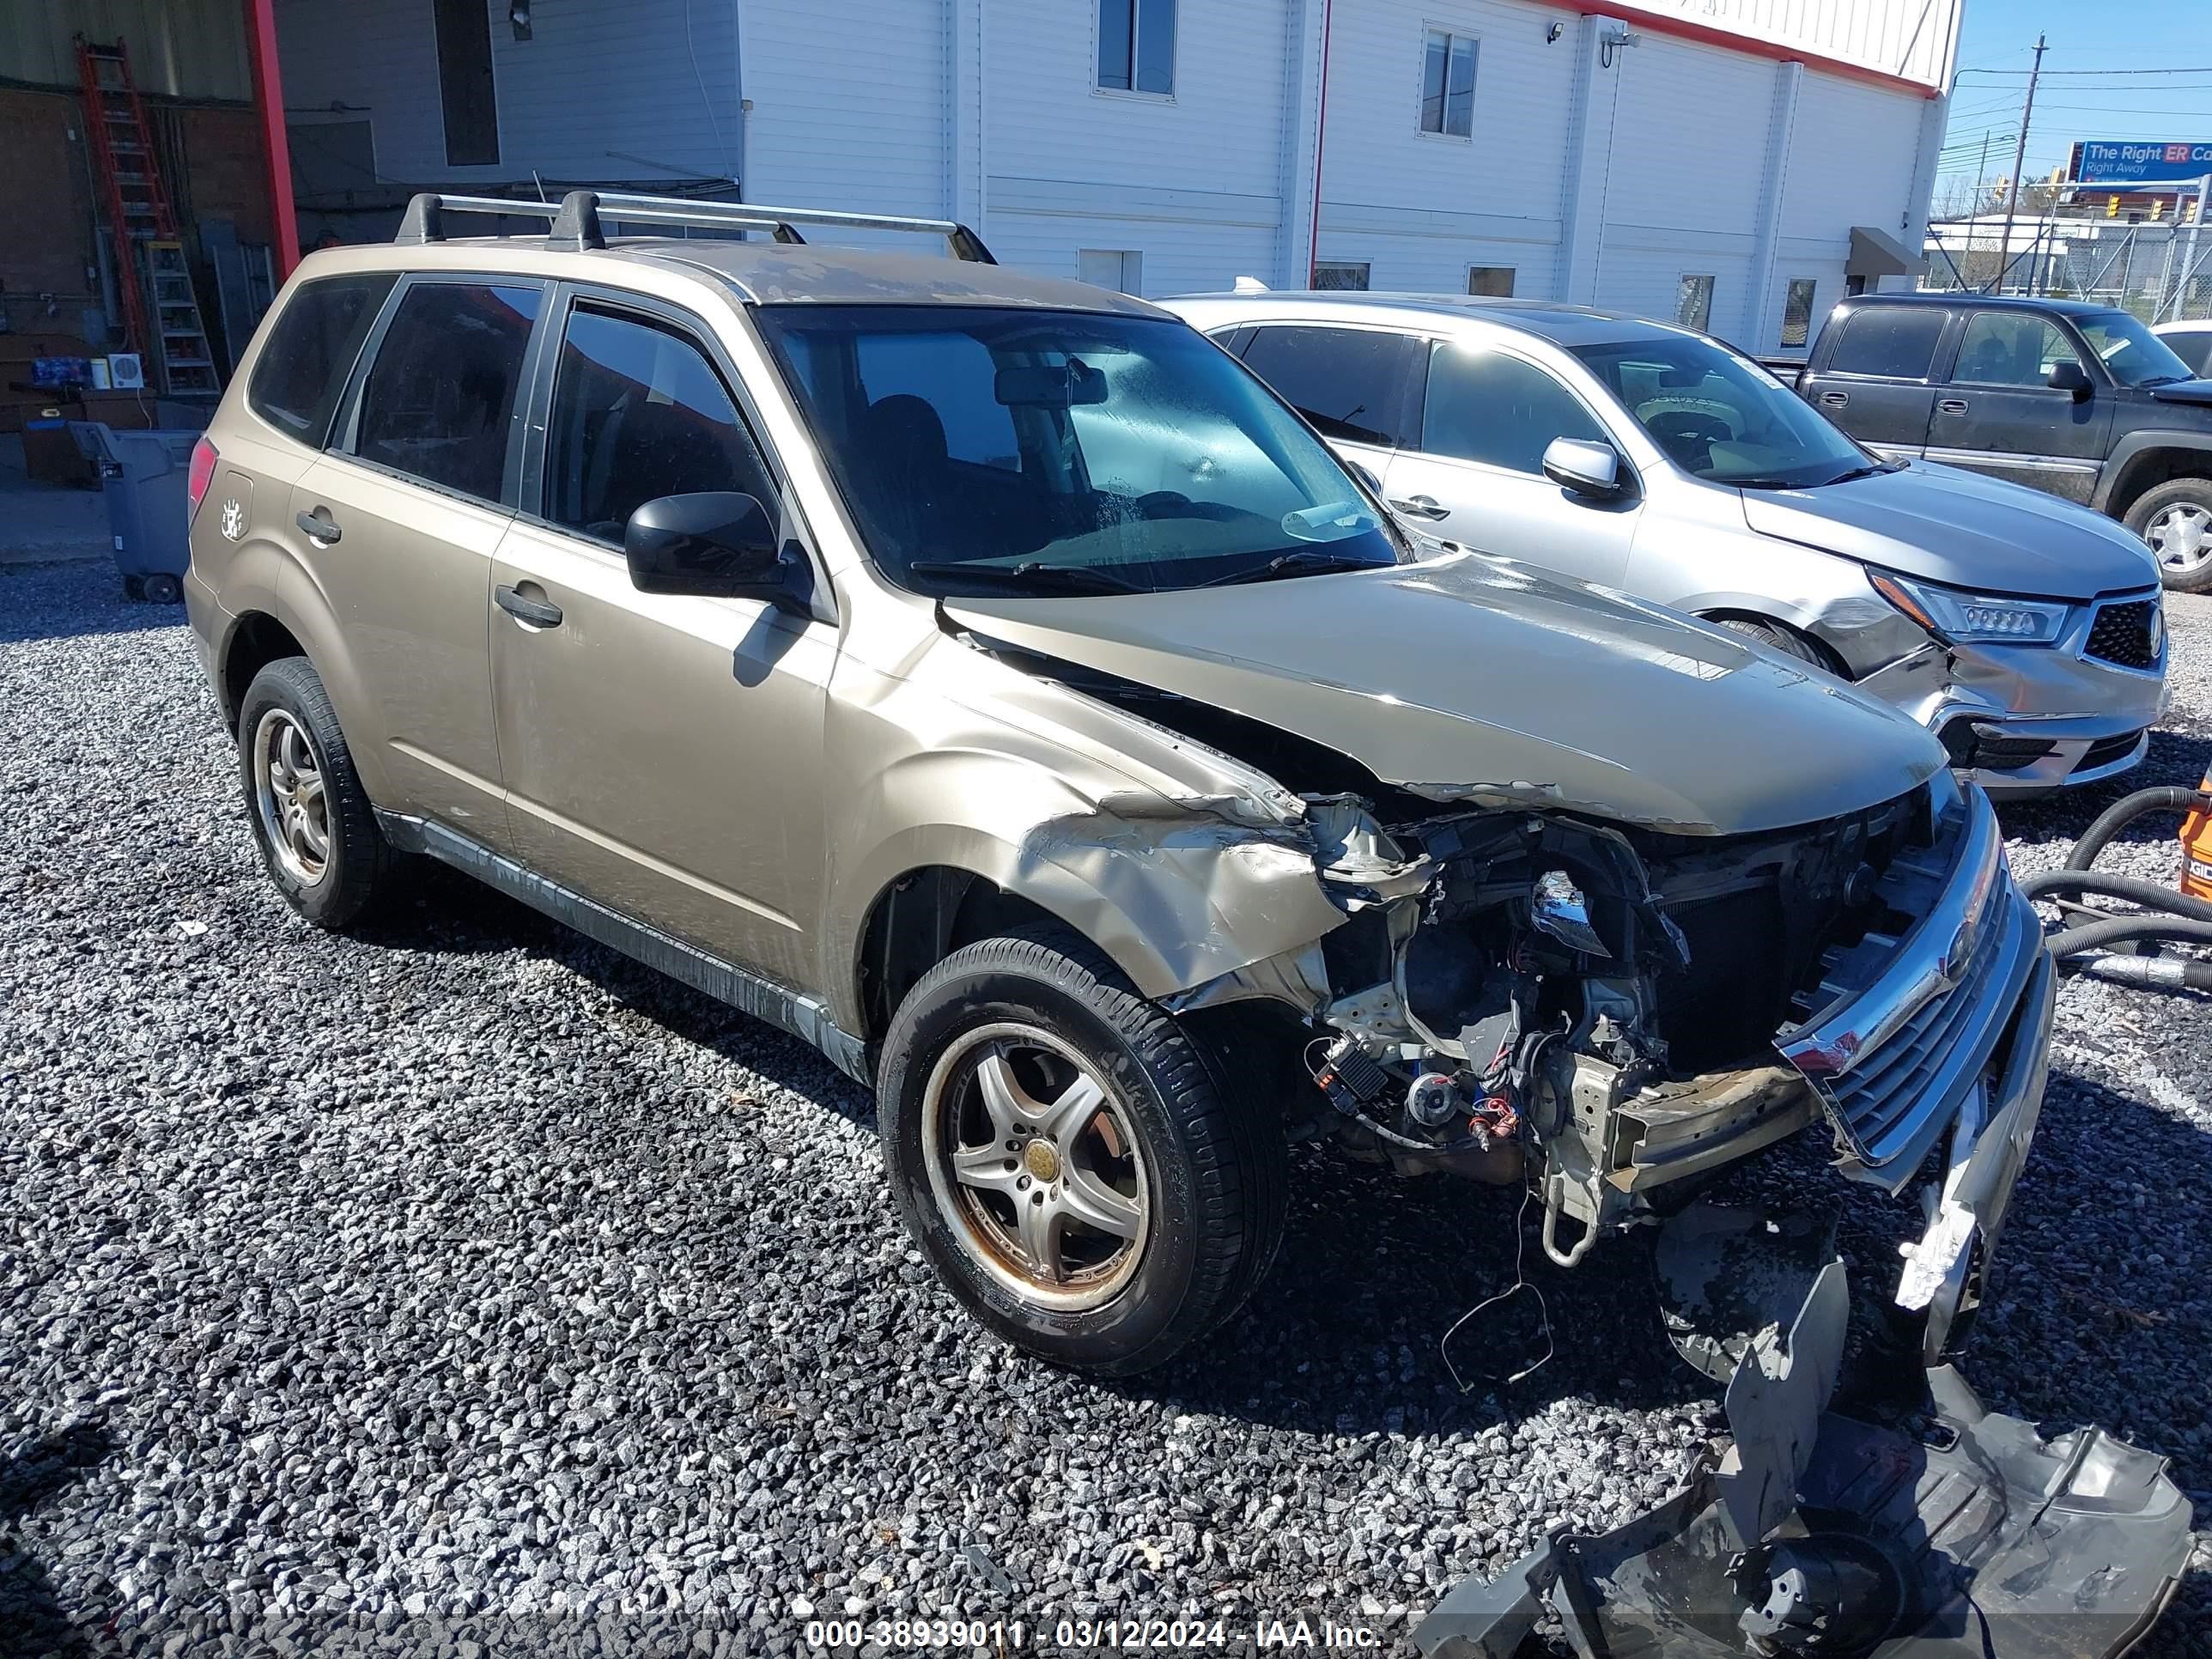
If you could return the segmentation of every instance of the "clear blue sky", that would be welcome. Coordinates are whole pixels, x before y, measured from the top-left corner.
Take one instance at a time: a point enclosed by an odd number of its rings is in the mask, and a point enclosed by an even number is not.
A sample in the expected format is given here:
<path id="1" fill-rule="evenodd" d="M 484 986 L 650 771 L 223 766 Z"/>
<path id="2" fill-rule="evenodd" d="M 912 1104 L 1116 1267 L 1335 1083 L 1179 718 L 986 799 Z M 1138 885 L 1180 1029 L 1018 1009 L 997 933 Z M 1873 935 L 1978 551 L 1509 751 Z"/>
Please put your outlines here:
<path id="1" fill-rule="evenodd" d="M 2090 138 L 2212 142 L 2212 0 L 1966 0 L 1939 193 L 1976 172 L 1987 135 L 1989 179 L 2009 173 L 2027 81 L 2039 31 L 2049 39 L 2030 131 L 2026 176 L 2033 181 L 2065 161 L 2072 142 Z"/>

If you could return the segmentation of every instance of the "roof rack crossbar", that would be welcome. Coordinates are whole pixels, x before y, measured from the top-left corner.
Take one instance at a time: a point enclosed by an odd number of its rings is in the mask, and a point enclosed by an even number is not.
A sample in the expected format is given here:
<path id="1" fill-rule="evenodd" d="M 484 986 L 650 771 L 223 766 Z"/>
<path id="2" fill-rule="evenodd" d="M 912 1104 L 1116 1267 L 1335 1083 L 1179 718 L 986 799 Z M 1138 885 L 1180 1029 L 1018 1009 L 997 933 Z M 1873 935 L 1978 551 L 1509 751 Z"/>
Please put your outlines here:
<path id="1" fill-rule="evenodd" d="M 781 242 L 802 245 L 805 240 L 794 227 L 801 224 L 846 229 L 873 229 L 935 234 L 944 237 L 953 257 L 970 262 L 996 264 L 994 257 L 972 229 L 955 221 L 812 209 L 797 209 L 616 191 L 570 190 L 559 204 L 422 192 L 411 198 L 395 241 L 402 244 L 444 240 L 441 215 L 446 211 L 543 217 L 551 222 L 549 238 L 557 246 L 575 249 L 604 247 L 601 222 L 768 230 Z"/>

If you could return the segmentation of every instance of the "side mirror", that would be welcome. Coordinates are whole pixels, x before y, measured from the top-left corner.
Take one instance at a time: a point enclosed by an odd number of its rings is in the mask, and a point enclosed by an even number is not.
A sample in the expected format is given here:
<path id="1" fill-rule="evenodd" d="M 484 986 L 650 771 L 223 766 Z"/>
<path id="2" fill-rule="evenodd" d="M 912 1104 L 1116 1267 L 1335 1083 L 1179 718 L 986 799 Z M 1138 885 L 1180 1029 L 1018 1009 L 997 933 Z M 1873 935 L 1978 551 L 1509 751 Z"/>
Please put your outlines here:
<path id="1" fill-rule="evenodd" d="M 1562 488 L 1577 495 L 1601 500 L 1615 498 L 1624 492 L 1625 485 L 1620 454 L 1609 443 L 1560 437 L 1551 441 L 1541 456 L 1545 477 Z"/>
<path id="2" fill-rule="evenodd" d="M 1348 461 L 1351 470 L 1372 493 L 1379 497 L 1382 492 L 1382 483 L 1378 477 L 1370 469 L 1358 461 Z"/>
<path id="3" fill-rule="evenodd" d="M 2077 402 L 2090 398 L 2094 390 L 2094 384 L 2085 368 L 2076 360 L 2067 358 L 2053 363 L 2046 374 L 2046 384 L 2051 388 L 2069 392 Z"/>
<path id="4" fill-rule="evenodd" d="M 757 599 L 793 611 L 807 614 L 811 574 L 804 565 L 786 562 L 768 512 L 755 496 L 736 492 L 704 492 L 659 497 L 638 506 L 627 521 L 623 544 L 632 585 L 642 592 Z"/>

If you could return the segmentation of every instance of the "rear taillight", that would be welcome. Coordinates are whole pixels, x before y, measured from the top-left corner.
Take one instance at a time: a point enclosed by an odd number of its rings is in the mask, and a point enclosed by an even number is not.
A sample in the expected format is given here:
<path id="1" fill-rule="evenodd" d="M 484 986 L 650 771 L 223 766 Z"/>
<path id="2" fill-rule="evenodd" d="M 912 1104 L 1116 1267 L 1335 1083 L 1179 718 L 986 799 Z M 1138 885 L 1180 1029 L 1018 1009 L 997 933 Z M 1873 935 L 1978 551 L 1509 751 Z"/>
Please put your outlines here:
<path id="1" fill-rule="evenodd" d="M 219 457 L 216 448 L 208 438 L 201 436 L 196 443 L 190 459 L 187 483 L 189 510 L 195 514 L 210 484 Z"/>

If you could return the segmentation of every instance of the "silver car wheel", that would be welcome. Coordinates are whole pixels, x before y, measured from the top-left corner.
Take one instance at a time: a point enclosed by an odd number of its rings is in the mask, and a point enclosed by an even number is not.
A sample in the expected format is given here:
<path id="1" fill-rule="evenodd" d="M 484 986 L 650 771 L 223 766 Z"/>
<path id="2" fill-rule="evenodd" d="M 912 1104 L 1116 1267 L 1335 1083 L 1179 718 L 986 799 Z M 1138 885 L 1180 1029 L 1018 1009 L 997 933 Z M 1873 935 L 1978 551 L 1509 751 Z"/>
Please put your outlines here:
<path id="1" fill-rule="evenodd" d="M 924 1101 L 923 1146 L 931 1192 L 944 1219 L 967 1253 L 1004 1286 L 1025 1301 L 1060 1312 L 1099 1307 L 1125 1287 L 1141 1261 L 1150 1227 L 1146 1176 L 1133 1127 L 1089 1062 L 1049 1032 L 1026 1024 L 999 1023 L 964 1033 L 948 1048 L 932 1072 Z"/>
<path id="2" fill-rule="evenodd" d="M 252 750 L 256 807 L 264 838 L 283 872 L 305 888 L 320 882 L 328 871 L 331 841 L 327 792 L 318 756 L 303 725 L 288 710 L 279 708 L 267 710 L 255 727 Z"/>
<path id="3" fill-rule="evenodd" d="M 2176 501 L 2157 513 L 2143 528 L 2144 539 L 2152 547 L 2162 568 L 2185 574 L 2193 574 L 2212 562 L 2212 510 L 2187 501 Z"/>

